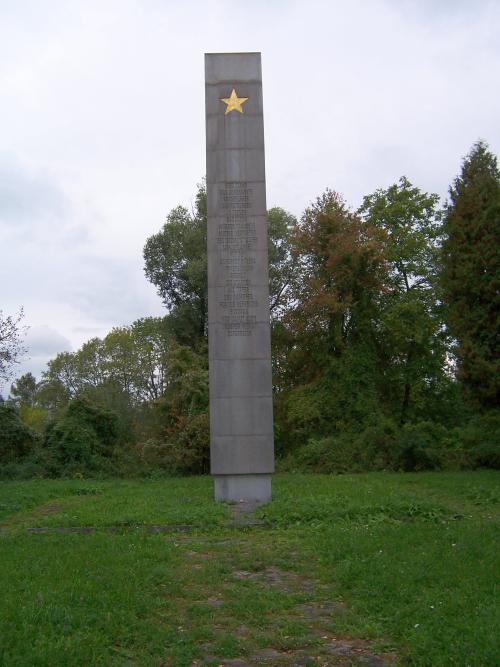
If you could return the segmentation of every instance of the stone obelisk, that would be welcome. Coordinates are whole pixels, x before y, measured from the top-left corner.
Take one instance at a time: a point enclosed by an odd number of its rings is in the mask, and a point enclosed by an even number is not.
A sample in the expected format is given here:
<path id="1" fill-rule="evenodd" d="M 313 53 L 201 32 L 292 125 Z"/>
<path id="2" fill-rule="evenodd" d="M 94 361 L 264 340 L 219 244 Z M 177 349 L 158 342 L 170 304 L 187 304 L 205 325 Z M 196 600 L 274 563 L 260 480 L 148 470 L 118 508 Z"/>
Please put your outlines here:
<path id="1" fill-rule="evenodd" d="M 274 466 L 268 265 L 261 58 L 259 53 L 205 54 L 208 235 L 208 286 L 211 470 L 214 479 L 216 500 L 254 500 L 267 501 L 271 499 L 271 476 Z"/>

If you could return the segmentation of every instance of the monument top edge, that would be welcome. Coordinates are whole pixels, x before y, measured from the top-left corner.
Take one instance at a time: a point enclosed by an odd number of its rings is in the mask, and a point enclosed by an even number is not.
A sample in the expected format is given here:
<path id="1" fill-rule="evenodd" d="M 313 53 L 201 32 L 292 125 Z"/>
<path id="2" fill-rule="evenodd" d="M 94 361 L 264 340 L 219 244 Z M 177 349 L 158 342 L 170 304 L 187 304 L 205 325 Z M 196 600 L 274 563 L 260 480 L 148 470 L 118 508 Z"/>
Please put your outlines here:
<path id="1" fill-rule="evenodd" d="M 227 81 L 250 82 L 260 82 L 262 79 L 261 60 L 261 56 L 260 52 L 244 52 L 240 53 L 215 53 L 205 54 L 205 84 L 216 84 Z"/>
<path id="2" fill-rule="evenodd" d="M 222 56 L 241 55 L 245 56 L 250 55 L 261 55 L 261 52 L 208 52 L 203 55 L 208 56 Z"/>

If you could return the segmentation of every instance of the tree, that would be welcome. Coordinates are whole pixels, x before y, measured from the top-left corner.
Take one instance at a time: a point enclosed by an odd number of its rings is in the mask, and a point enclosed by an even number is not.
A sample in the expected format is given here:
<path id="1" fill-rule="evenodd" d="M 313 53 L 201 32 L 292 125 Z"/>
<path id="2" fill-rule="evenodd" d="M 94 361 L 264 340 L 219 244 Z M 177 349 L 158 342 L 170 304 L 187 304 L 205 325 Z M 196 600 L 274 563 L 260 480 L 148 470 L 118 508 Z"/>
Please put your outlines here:
<path id="1" fill-rule="evenodd" d="M 443 324 L 435 285 L 436 281 L 438 250 L 437 242 L 440 229 L 439 195 L 425 193 L 411 184 L 405 176 L 387 189 L 380 189 L 365 198 L 359 212 L 369 224 L 383 232 L 384 253 L 388 269 L 380 299 L 378 331 L 378 347 L 383 374 L 381 387 L 388 398 L 396 403 L 398 421 L 403 424 L 409 417 L 411 409 L 424 402 L 431 386 L 439 383 L 444 371 L 446 348 L 443 333 Z"/>
<path id="2" fill-rule="evenodd" d="M 24 316 L 23 310 L 21 307 L 17 314 L 5 316 L 0 309 L 0 388 L 13 374 L 12 367 L 19 362 L 21 357 L 27 352 L 22 343 L 22 336 L 24 336 L 28 328 L 20 324 Z"/>
<path id="3" fill-rule="evenodd" d="M 165 444 L 164 449 L 166 467 L 174 472 L 209 473 L 209 413 L 207 350 L 195 352 L 191 348 L 172 343 L 168 364 L 168 386 L 163 397 L 158 403 L 158 409 L 162 416 L 162 423 L 160 437 Z"/>
<path id="4" fill-rule="evenodd" d="M 170 212 L 162 229 L 147 240 L 143 251 L 146 277 L 156 286 L 158 293 L 169 312 L 181 320 L 181 326 L 177 327 L 178 338 L 183 342 L 192 343 L 194 337 L 205 337 L 207 322 L 207 245 L 206 232 L 207 228 L 206 195 L 205 185 L 199 185 L 196 197 L 194 210 L 191 214 L 184 206 L 178 206 Z"/>
<path id="5" fill-rule="evenodd" d="M 297 222 L 295 217 L 282 208 L 274 207 L 267 212 L 268 228 L 269 285 L 271 318 L 275 321 L 281 317 L 288 307 L 293 296 L 293 289 L 297 275 L 296 264 L 291 253 L 290 239 Z"/>
<path id="6" fill-rule="evenodd" d="M 157 400 L 164 394 L 169 380 L 168 375 L 168 365 L 172 338 L 170 316 L 161 318 L 146 317 L 135 321 L 130 328 L 136 351 L 138 376 L 136 380 L 136 385 L 143 400 Z"/>
<path id="7" fill-rule="evenodd" d="M 17 406 L 23 405 L 32 406 L 35 401 L 37 386 L 36 378 L 34 377 L 32 373 L 28 372 L 13 382 L 10 391 L 12 402 Z"/>
<path id="8" fill-rule="evenodd" d="M 172 335 L 170 329 L 168 316 L 162 318 L 143 318 L 127 326 L 114 328 L 104 339 L 94 338 L 88 341 L 77 351 L 60 353 L 52 360 L 48 362 L 48 368 L 43 377 L 38 394 L 67 403 L 75 395 L 102 387 L 117 397 L 127 395 L 130 405 L 158 399 L 163 393 L 167 382 L 166 371 L 169 343 Z M 118 406 L 106 406 L 116 410 Z"/>
<path id="9" fill-rule="evenodd" d="M 47 404 L 48 409 L 59 407 L 62 403 L 67 403 L 76 393 L 80 387 L 79 370 L 75 353 L 67 352 L 63 352 L 56 355 L 56 357 L 48 362 L 47 367 L 47 371 L 42 372 L 42 379 L 41 383 L 43 391 L 46 396 Z"/>
<path id="10" fill-rule="evenodd" d="M 486 142 L 478 141 L 463 161 L 461 172 L 450 188 L 450 198 L 445 214 L 441 280 L 449 329 L 456 342 L 456 354 L 458 365 L 458 377 L 468 396 L 484 408 L 498 405 L 500 397 L 500 356 L 499 352 L 500 298 L 500 174 L 496 157 L 489 151 Z"/>
<path id="11" fill-rule="evenodd" d="M 0 403 L 0 463 L 5 463 L 9 461 L 13 461 L 28 454 L 32 451 L 38 440 L 37 434 L 28 426 L 22 421 L 17 411 L 13 406 L 6 403 Z"/>
<path id="12" fill-rule="evenodd" d="M 365 322 L 381 289 L 385 274 L 385 260 L 381 235 L 358 215 L 349 210 L 341 196 L 334 191 L 328 190 L 306 210 L 292 240 L 292 251 L 298 264 L 299 279 L 296 288 L 296 305 L 292 312 L 293 323 L 301 335 L 311 340 L 311 360 L 315 358 L 322 361 L 324 353 L 340 359 L 349 341 L 363 336 Z"/>
<path id="13" fill-rule="evenodd" d="M 48 411 L 39 401 L 39 389 L 40 387 L 32 373 L 28 372 L 12 383 L 10 391 L 9 403 L 16 408 L 22 421 L 37 432 L 42 433 L 46 425 L 48 417 Z"/>
<path id="14" fill-rule="evenodd" d="M 287 347 L 286 360 L 281 362 L 280 381 L 282 385 L 284 410 L 290 431 L 298 441 L 344 428 L 347 423 L 360 423 L 376 409 L 375 367 L 377 362 L 373 331 L 377 310 L 377 300 L 385 280 L 386 266 L 383 250 L 382 233 L 351 211 L 338 193 L 328 190 L 305 211 L 292 236 L 292 253 L 297 264 L 298 275 L 289 309 L 283 320 L 283 330 L 279 332 L 283 340 L 282 348 Z"/>

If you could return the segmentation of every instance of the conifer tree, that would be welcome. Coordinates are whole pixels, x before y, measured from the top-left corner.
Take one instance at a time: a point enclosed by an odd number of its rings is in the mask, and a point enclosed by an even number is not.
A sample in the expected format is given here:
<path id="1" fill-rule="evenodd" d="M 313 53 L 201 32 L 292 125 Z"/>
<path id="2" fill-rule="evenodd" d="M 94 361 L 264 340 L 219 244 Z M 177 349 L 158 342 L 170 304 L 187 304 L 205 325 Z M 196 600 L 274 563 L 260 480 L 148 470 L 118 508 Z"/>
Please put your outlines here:
<path id="1" fill-rule="evenodd" d="M 460 174 L 454 181 L 450 189 L 450 199 L 445 216 L 443 248 L 442 288 L 450 333 L 456 341 L 456 352 L 458 367 L 458 377 L 470 398 L 485 408 L 498 405 L 500 382 L 499 327 L 500 295 L 500 175 L 496 157 L 489 151 L 486 142 L 478 141 L 464 160 Z"/>

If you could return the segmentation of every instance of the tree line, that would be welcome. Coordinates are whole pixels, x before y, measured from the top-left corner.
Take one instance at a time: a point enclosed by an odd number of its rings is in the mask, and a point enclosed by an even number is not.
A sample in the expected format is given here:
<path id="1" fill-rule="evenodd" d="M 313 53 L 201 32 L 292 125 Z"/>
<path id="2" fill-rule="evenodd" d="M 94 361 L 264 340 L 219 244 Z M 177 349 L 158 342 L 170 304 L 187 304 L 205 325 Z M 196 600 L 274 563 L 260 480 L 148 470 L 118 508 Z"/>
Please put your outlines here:
<path id="1" fill-rule="evenodd" d="M 281 468 L 339 472 L 376 469 L 453 469 L 500 465 L 499 366 L 498 344 L 500 265 L 500 175 L 497 160 L 484 142 L 475 143 L 450 187 L 449 200 L 441 207 L 438 195 L 426 193 L 403 177 L 391 186 L 366 196 L 358 210 L 351 209 L 339 193 L 328 189 L 307 208 L 299 220 L 280 207 L 268 211 L 273 377 L 276 446 Z M 206 189 L 199 185 L 193 211 L 181 206 L 171 210 L 163 227 L 147 240 L 143 253 L 146 278 L 154 284 L 166 309 L 165 317 L 140 319 L 128 326 L 115 328 L 103 339 L 93 338 L 75 352 L 56 355 L 39 381 L 28 373 L 13 383 L 10 399 L 0 407 L 0 465 L 4 475 L 145 474 L 208 472 L 209 455 L 207 324 Z"/>

